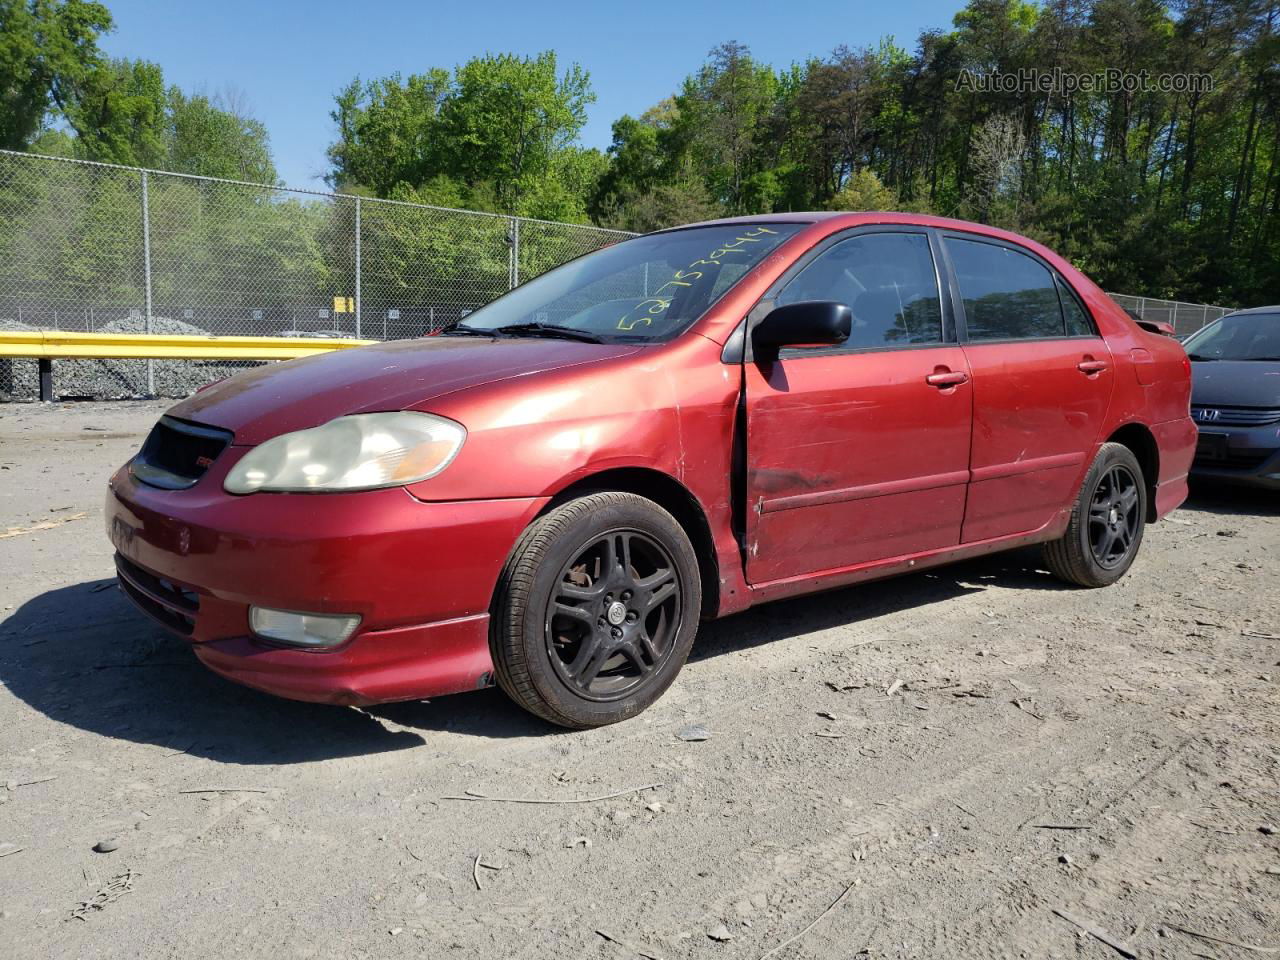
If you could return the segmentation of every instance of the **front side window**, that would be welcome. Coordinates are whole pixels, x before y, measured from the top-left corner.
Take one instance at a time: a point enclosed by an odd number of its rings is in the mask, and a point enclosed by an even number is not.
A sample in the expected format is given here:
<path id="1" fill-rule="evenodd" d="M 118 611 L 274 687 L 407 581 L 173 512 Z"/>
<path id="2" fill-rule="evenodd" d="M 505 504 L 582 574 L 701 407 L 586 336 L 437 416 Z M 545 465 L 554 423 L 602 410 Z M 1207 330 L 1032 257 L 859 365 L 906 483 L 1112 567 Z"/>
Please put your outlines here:
<path id="1" fill-rule="evenodd" d="M 1280 313 L 1227 315 L 1190 337 L 1184 345 L 1191 360 L 1204 361 L 1222 360 L 1241 361 L 1280 361 Z"/>
<path id="2" fill-rule="evenodd" d="M 812 300 L 845 302 L 853 314 L 852 332 L 844 348 L 866 349 L 942 342 L 942 316 L 937 275 L 926 235 L 907 233 L 870 233 L 839 241 L 813 259 L 784 288 L 776 300 L 779 305 Z"/>
<path id="3" fill-rule="evenodd" d="M 948 237 L 944 240 L 955 271 L 964 306 L 969 341 L 1032 339 L 1064 336 L 1064 321 L 1054 278 L 1048 269 L 1031 257 L 1004 246 L 978 241 Z"/>
<path id="4" fill-rule="evenodd" d="M 457 333 L 501 333 L 573 331 L 587 338 L 605 341 L 656 341 L 669 339 L 693 323 L 752 268 L 805 225 L 800 223 L 742 223 L 692 228 L 634 238 L 594 252 L 541 275 L 472 314 L 453 329 Z"/>

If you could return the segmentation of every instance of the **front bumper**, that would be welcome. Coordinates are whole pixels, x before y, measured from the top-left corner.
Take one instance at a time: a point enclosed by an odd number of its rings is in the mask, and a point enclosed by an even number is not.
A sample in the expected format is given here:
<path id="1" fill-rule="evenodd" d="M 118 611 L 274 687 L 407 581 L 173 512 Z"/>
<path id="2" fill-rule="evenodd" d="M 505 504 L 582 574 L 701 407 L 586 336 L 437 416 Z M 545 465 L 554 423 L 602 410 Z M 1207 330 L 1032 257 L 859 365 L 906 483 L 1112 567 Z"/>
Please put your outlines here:
<path id="1" fill-rule="evenodd" d="M 1280 489 L 1280 426 L 1271 424 L 1257 427 L 1239 427 L 1207 425 L 1201 428 L 1197 452 L 1191 471 L 1193 477 L 1269 489 Z"/>
<path id="2" fill-rule="evenodd" d="M 517 537 L 547 501 L 538 498 L 438 503 L 421 502 L 401 488 L 345 494 L 225 494 L 221 479 L 237 458 L 230 449 L 198 484 L 187 490 L 162 490 L 139 483 L 123 467 L 110 481 L 104 518 L 115 549 L 121 587 L 145 613 L 191 641 L 197 657 L 215 672 L 248 686 L 293 699 L 351 704 L 427 698 L 487 686 L 493 673 L 488 644 L 488 610 L 498 575 Z M 249 605 L 318 613 L 358 613 L 362 624 L 342 646 L 321 650 L 287 647 L 254 637 L 248 626 Z"/>

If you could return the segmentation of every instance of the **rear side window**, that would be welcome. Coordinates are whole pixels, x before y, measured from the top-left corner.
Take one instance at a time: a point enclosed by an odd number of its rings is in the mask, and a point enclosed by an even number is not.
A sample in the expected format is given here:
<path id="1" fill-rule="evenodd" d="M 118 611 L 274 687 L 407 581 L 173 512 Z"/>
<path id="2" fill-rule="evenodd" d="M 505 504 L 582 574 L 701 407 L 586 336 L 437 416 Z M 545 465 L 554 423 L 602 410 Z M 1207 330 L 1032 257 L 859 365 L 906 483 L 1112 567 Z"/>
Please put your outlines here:
<path id="1" fill-rule="evenodd" d="M 1054 276 L 1035 259 L 1006 247 L 990 243 L 947 237 L 945 242 L 955 270 L 964 306 L 969 341 L 1029 339 L 1064 336 L 1064 323 Z"/>
<path id="2" fill-rule="evenodd" d="M 1061 277 L 1056 277 L 1064 316 L 1066 336 L 1073 337 L 1096 336 L 1094 325 L 1080 304 Z"/>
<path id="3" fill-rule="evenodd" d="M 852 330 L 844 348 L 864 349 L 942 343 L 942 317 L 937 276 L 927 236 L 921 234 L 885 232 L 861 235 L 841 240 L 818 255 L 793 278 L 777 297 L 778 305 L 811 300 L 837 301 L 848 305 L 853 315 Z"/>

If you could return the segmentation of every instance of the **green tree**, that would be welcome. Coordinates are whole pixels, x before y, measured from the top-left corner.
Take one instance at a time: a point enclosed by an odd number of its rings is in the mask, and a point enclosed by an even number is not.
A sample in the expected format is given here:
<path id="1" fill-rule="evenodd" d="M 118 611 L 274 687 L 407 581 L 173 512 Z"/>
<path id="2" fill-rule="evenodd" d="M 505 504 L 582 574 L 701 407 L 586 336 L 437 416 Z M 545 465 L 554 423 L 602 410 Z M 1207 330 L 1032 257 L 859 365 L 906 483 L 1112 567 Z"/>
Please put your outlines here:
<path id="1" fill-rule="evenodd" d="M 166 161 L 167 100 L 162 71 L 158 65 L 144 61 L 111 60 L 90 73 L 62 106 L 62 114 L 76 135 L 78 154 L 92 160 L 138 166 L 159 167 Z"/>
<path id="2" fill-rule="evenodd" d="M 585 151 L 575 145 L 593 97 L 587 73 L 575 64 L 560 75 L 554 52 L 526 58 L 505 54 L 473 58 L 452 73 L 438 68 L 404 78 L 397 74 L 370 82 L 353 81 L 337 95 L 332 115 L 339 137 L 330 148 L 330 182 L 342 189 L 368 192 L 379 197 L 414 195 L 444 205 L 458 203 L 503 213 L 582 220 L 605 166 L 599 151 Z"/>
<path id="3" fill-rule="evenodd" d="M 670 142 L 688 150 L 695 164 L 705 177 L 708 190 L 731 212 L 744 212 L 744 185 L 751 176 L 760 170 L 756 155 L 763 126 L 773 110 L 778 81 L 769 67 L 755 61 L 745 45 L 731 41 L 712 49 L 706 64 L 694 75 L 687 79 L 681 92 L 675 99 L 678 110 L 676 135 Z"/>
<path id="4" fill-rule="evenodd" d="M 167 94 L 166 169 L 207 176 L 244 180 L 256 183 L 275 183 L 277 176 L 271 155 L 269 137 L 264 125 L 241 108 L 221 98 L 212 99 L 203 95 L 188 95 L 175 86 Z"/>
<path id="5" fill-rule="evenodd" d="M 335 107 L 330 116 L 338 126 L 338 140 L 328 149 L 332 168 L 328 181 L 339 189 L 367 189 L 379 196 L 387 196 L 399 185 L 418 186 L 444 172 L 439 146 L 441 142 L 440 108 L 450 90 L 450 72 L 438 68 L 404 78 L 400 74 L 362 83 L 357 77 L 335 97 Z"/>
<path id="6" fill-rule="evenodd" d="M 96 39 L 112 27 L 111 16 L 103 4 L 81 0 L 0 0 L 0 148 L 22 150 L 38 135 L 50 110 L 74 99 L 87 79 L 101 67 L 101 58 Z"/>
<path id="7" fill-rule="evenodd" d="M 523 211 L 525 196 L 538 193 L 540 180 L 554 176 L 558 155 L 574 143 L 586 119 L 586 106 L 594 100 L 587 73 L 575 63 L 560 77 L 554 53 L 547 52 L 530 59 L 507 54 L 473 58 L 456 71 L 453 90 L 442 106 L 441 117 L 449 170 L 466 182 L 492 181 L 500 212 L 515 214 Z"/>
<path id="8" fill-rule="evenodd" d="M 896 193 L 882 183 L 874 171 L 864 168 L 855 172 L 832 198 L 827 208 L 834 210 L 855 211 L 890 211 L 898 208 L 898 201 Z"/>

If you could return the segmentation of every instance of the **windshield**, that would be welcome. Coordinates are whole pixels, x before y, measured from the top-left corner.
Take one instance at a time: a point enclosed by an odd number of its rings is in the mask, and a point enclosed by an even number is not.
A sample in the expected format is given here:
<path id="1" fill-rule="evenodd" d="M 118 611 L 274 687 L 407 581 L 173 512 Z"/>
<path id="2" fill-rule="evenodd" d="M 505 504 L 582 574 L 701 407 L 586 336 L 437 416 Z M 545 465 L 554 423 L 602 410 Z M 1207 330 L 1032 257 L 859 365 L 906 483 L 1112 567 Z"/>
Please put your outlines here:
<path id="1" fill-rule="evenodd" d="M 1227 315 L 1186 340 L 1185 348 L 1191 360 L 1229 360 L 1238 361 L 1261 360 L 1280 360 L 1280 313 Z"/>
<path id="2" fill-rule="evenodd" d="M 468 317 L 453 329 L 460 333 L 482 331 L 499 333 L 510 328 L 523 327 L 510 333 L 563 330 L 574 331 L 605 342 L 667 340 L 696 320 L 746 273 L 804 225 L 798 223 L 740 224 L 691 228 L 634 238 L 581 257 L 522 285 Z"/>

